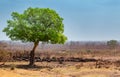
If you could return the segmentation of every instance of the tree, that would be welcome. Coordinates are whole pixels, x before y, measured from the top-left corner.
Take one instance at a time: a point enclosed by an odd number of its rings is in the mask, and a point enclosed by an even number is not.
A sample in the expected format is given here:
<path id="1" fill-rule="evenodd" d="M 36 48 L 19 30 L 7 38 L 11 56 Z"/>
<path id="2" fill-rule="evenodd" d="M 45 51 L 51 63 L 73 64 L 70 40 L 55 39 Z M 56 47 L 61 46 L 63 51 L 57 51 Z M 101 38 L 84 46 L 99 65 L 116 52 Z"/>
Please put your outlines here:
<path id="1" fill-rule="evenodd" d="M 116 40 L 109 40 L 111 41 L 107 41 L 107 47 L 108 45 L 110 49 L 115 49 L 118 44 Z"/>
<path id="2" fill-rule="evenodd" d="M 3 29 L 3 32 L 6 32 L 6 35 L 10 38 L 12 39 L 10 40 L 20 40 L 24 42 L 33 42 L 34 44 L 34 46 L 30 53 L 30 61 L 29 65 L 32 66 L 34 65 L 35 50 L 39 43 L 40 42 L 45 42 L 54 44 L 58 43 L 59 44 L 63 44 L 67 39 L 67 37 L 63 34 L 64 30 L 64 24 L 62 23 L 63 19 L 63 18 L 60 17 L 59 14 L 55 13 L 57 12 L 53 10 L 48 8 L 29 8 L 26 10 L 21 14 L 17 13 L 18 12 L 14 12 L 10 15 L 12 15 L 12 20 L 8 20 L 7 24 L 9 25 Z"/>

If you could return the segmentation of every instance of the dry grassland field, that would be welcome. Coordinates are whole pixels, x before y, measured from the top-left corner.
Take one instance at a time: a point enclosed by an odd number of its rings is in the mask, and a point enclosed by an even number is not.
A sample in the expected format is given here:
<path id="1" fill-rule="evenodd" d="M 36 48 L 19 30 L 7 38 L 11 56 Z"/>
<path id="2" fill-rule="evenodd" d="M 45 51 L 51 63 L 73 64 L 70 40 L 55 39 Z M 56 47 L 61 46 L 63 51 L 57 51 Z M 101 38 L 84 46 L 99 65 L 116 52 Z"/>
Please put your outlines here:
<path id="1" fill-rule="evenodd" d="M 36 64 L 37 66 L 31 68 L 27 66 L 28 62 L 9 62 L 5 63 L 5 65 L 1 66 L 0 71 L 0 77 L 120 77 L 120 73 L 119 69 L 115 68 L 117 67 L 112 66 L 109 68 L 106 67 L 96 68 L 94 62 L 82 63 L 68 62 L 62 63 L 64 64 L 59 64 L 56 62 L 46 63 L 48 62 L 36 62 Z"/>
<path id="2" fill-rule="evenodd" d="M 0 57 L 0 77 L 120 77 L 120 0 L 0 0 Z"/>
<path id="3" fill-rule="evenodd" d="M 102 44 L 96 44 L 78 45 L 74 45 L 70 46 L 66 44 L 61 46 L 62 45 L 50 45 L 49 48 L 46 44 L 44 48 L 42 48 L 38 47 L 35 54 L 35 66 L 30 67 L 29 65 L 28 67 L 29 61 L 29 55 L 30 47 L 33 47 L 31 46 L 27 47 L 29 46 L 26 44 L 24 44 L 14 43 L 10 45 L 8 42 L 7 44 L 3 42 L 3 43 L 0 44 L 0 77 L 120 77 L 120 54 L 119 49 L 120 51 L 120 45 L 115 49 L 109 49 L 106 45 Z"/>

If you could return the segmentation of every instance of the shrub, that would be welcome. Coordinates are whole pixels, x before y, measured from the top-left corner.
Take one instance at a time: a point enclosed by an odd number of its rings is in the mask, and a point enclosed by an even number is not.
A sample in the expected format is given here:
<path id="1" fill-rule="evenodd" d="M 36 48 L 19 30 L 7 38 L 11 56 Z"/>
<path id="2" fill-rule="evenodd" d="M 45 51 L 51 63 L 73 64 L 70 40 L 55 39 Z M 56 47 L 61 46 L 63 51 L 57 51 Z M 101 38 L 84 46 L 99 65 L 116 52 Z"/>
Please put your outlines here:
<path id="1" fill-rule="evenodd" d="M 85 51 L 88 53 L 93 52 L 90 50 Z"/>
<path id="2" fill-rule="evenodd" d="M 10 53 L 8 51 L 2 50 L 0 48 L 0 62 L 5 62 L 9 60 L 10 60 Z"/>
<path id="3" fill-rule="evenodd" d="M 15 70 L 15 66 L 16 65 L 12 64 L 11 63 L 10 70 Z"/>
<path id="4" fill-rule="evenodd" d="M 83 63 L 79 63 L 81 64 L 77 64 L 75 65 L 76 69 L 81 69 L 79 68 L 83 67 Z"/>

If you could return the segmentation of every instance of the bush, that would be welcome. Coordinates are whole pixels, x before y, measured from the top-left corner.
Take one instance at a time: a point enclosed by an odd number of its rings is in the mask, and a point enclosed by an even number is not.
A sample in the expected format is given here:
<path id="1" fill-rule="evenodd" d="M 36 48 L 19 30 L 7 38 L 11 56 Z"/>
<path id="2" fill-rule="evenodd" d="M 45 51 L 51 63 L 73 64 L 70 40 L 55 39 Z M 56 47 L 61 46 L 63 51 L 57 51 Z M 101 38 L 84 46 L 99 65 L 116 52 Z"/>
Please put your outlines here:
<path id="1" fill-rule="evenodd" d="M 87 53 L 93 52 L 91 50 L 87 50 Z"/>
<path id="2" fill-rule="evenodd" d="M 81 69 L 79 68 L 83 67 L 83 63 L 79 63 L 81 64 L 77 64 L 75 65 L 76 69 Z"/>
<path id="3" fill-rule="evenodd" d="M 5 62 L 9 60 L 10 60 L 10 53 L 9 52 L 4 50 L 0 50 L 0 62 Z"/>
<path id="4" fill-rule="evenodd" d="M 13 63 L 10 68 L 10 70 L 15 70 L 15 65 Z"/>

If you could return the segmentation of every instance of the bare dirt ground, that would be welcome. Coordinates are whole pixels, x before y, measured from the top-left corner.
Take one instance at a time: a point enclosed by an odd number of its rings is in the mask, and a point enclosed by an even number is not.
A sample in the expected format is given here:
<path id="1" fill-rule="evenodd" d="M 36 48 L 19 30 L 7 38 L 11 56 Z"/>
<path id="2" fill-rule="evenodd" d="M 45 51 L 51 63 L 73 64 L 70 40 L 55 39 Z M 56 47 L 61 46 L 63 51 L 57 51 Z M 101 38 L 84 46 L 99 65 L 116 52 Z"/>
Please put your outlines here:
<path id="1" fill-rule="evenodd" d="M 112 66 L 114 67 L 106 68 L 95 68 L 94 63 L 78 63 L 76 62 L 77 63 L 74 62 L 59 64 L 56 62 L 57 63 L 51 62 L 52 63 L 42 62 L 44 63 L 38 62 L 35 64 L 38 65 L 34 68 L 28 68 L 27 64 L 29 63 L 27 62 L 8 62 L 3 66 L 1 66 L 0 71 L 0 77 L 120 77 L 120 71 L 118 69 L 114 69 L 117 67 Z M 12 70 L 10 69 L 14 67 L 14 68 L 16 69 Z"/>

